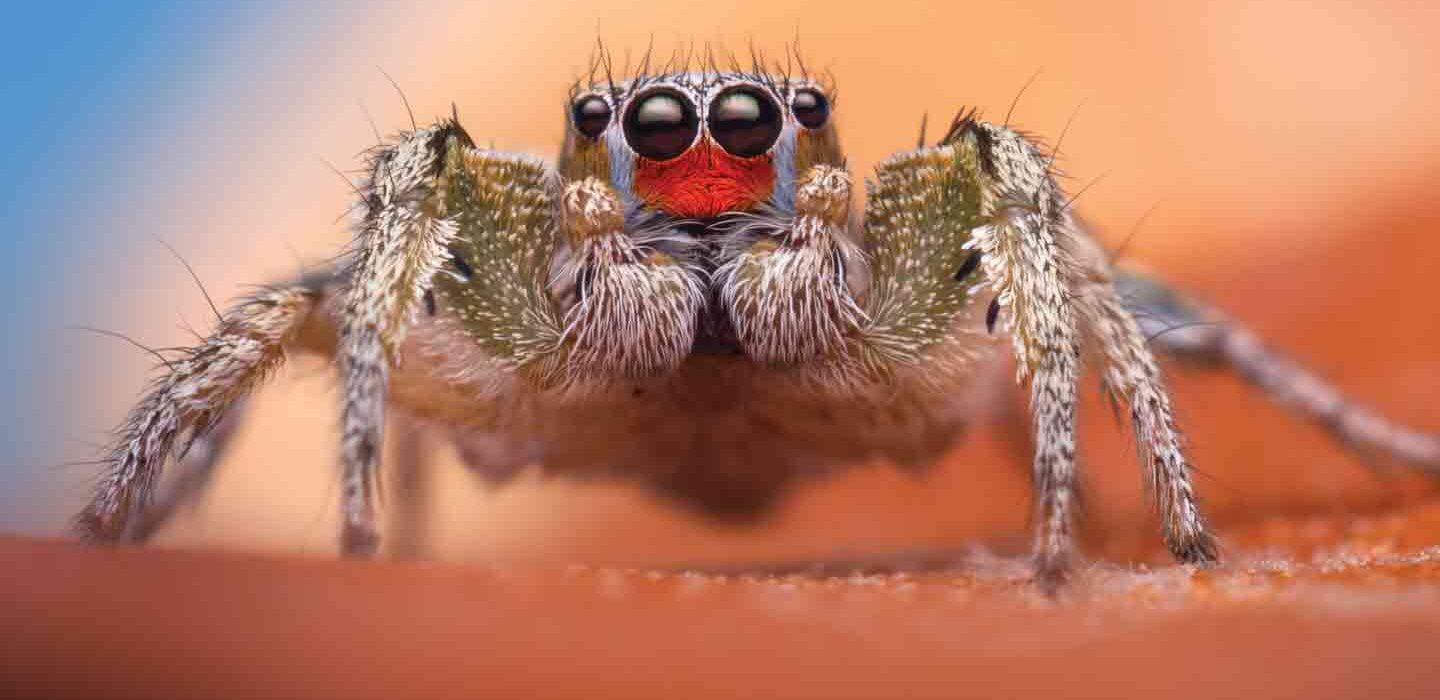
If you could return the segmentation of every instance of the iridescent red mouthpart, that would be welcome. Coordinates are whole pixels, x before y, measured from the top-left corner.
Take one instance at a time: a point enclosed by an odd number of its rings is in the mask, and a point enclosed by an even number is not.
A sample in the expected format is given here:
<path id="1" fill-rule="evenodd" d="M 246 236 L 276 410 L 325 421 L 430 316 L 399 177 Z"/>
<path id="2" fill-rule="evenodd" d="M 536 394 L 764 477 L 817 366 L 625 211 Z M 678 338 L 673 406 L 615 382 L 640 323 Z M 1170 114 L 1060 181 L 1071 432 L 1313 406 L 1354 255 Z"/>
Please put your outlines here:
<path id="1" fill-rule="evenodd" d="M 637 157 L 634 181 L 635 192 L 647 205 L 677 216 L 699 218 L 713 218 L 725 212 L 748 210 L 771 195 L 776 180 L 771 156 L 741 157 L 730 154 L 711 142 L 707 137 L 678 157 L 662 162 Z"/>

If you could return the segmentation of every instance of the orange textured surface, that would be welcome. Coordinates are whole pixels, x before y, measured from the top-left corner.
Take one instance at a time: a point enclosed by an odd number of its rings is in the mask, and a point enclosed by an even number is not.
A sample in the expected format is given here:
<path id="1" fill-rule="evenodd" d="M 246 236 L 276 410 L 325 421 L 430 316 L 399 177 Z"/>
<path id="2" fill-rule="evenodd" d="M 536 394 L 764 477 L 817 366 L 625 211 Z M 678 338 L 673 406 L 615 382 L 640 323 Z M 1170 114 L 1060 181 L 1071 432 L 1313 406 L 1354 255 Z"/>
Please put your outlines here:
<path id="1" fill-rule="evenodd" d="M 943 570 L 769 573 L 735 574 L 577 567 L 495 569 L 414 564 L 315 562 L 165 551 L 88 551 L 72 544 L 0 539 L 0 619 L 9 640 L 0 660 L 0 685 L 13 695 L 115 697 L 736 697 L 761 692 L 767 697 L 1108 697 L 1427 698 L 1440 692 L 1433 640 L 1440 627 L 1440 548 L 1412 549 L 1411 543 L 1440 541 L 1440 502 L 1378 517 L 1266 520 L 1230 534 L 1243 553 L 1256 547 L 1290 556 L 1317 546 L 1330 552 L 1286 561 L 1232 552 L 1232 564 L 1214 572 L 1093 566 L 1059 604 L 1034 596 L 1019 560 L 955 556 Z"/>

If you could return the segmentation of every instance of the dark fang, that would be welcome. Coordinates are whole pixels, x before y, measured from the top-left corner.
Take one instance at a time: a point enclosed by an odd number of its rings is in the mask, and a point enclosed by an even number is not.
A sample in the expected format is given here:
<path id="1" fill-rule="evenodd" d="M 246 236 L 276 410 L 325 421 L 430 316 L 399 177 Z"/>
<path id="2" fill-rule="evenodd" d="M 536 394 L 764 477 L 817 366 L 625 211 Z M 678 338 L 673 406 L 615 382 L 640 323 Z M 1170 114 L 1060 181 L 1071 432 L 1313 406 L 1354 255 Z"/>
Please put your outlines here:
<path id="1" fill-rule="evenodd" d="M 437 304 L 433 289 L 427 289 L 424 295 L 424 302 L 428 315 L 432 316 L 436 315 L 437 309 Z"/>
<path id="2" fill-rule="evenodd" d="M 461 275 L 467 279 L 473 277 L 474 271 L 471 266 L 458 251 L 451 249 L 450 251 L 452 263 Z"/>
<path id="3" fill-rule="evenodd" d="M 953 279 L 957 282 L 962 282 L 972 274 L 978 267 L 981 257 L 981 251 L 973 251 L 966 259 L 958 270 L 954 275 Z"/>
<path id="4" fill-rule="evenodd" d="M 986 325 L 988 333 L 993 334 L 1000 312 L 1000 305 L 997 297 L 991 301 L 986 313 Z"/>

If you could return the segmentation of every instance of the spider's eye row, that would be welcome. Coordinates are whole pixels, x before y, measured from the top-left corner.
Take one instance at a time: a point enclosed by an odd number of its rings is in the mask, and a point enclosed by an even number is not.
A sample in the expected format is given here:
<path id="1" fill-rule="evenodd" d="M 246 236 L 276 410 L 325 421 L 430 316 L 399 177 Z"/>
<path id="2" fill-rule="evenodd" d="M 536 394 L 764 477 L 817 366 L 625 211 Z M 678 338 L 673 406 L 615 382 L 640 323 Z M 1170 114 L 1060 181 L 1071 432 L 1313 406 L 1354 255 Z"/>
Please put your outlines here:
<path id="1" fill-rule="evenodd" d="M 576 129 L 587 138 L 594 139 L 599 137 L 609 125 L 611 114 L 611 108 L 605 99 L 595 94 L 579 99 L 573 106 L 572 119 Z"/>
<path id="2" fill-rule="evenodd" d="M 792 100 L 791 105 L 792 112 L 801 125 L 808 129 L 816 129 L 822 127 L 828 119 L 830 112 L 829 100 L 818 90 L 807 88 L 797 91 Z"/>
<path id="3" fill-rule="evenodd" d="M 657 91 L 641 97 L 630 106 L 626 113 L 623 126 L 626 139 L 633 150 L 643 157 L 654 160 L 669 160 L 685 152 L 693 142 L 698 131 L 698 117 L 692 104 L 680 94 L 668 91 Z"/>
<path id="4" fill-rule="evenodd" d="M 708 117 L 710 133 L 719 145 L 733 155 L 744 157 L 758 156 L 766 152 L 776 141 L 782 128 L 779 108 L 771 99 L 759 90 L 748 87 L 736 87 L 721 93 L 711 104 Z"/>

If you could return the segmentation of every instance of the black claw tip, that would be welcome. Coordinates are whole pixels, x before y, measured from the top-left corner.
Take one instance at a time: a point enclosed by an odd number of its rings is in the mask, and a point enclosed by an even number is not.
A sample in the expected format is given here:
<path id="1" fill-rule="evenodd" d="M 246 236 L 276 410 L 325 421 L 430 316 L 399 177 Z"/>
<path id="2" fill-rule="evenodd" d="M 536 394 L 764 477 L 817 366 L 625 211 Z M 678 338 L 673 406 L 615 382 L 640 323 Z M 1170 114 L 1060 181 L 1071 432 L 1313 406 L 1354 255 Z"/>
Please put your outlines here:
<path id="1" fill-rule="evenodd" d="M 1219 548 L 1218 541 L 1207 532 L 1202 532 L 1200 535 L 1182 542 L 1170 542 L 1170 548 L 1175 558 L 1181 563 L 1207 568 L 1217 565 L 1219 561 Z"/>
<path id="2" fill-rule="evenodd" d="M 986 314 L 986 324 L 987 332 L 993 334 L 999 317 L 1000 309 L 1000 305 L 997 297 L 991 301 Z"/>
<path id="3" fill-rule="evenodd" d="M 432 316 L 436 315 L 437 309 L 436 297 L 435 297 L 433 289 L 427 289 L 424 295 L 424 302 L 428 316 Z"/>
<path id="4" fill-rule="evenodd" d="M 380 540 L 379 533 L 371 526 L 365 526 L 354 524 L 346 524 L 343 529 L 340 540 L 341 552 L 343 556 L 353 558 L 370 558 L 378 551 Z"/>
<path id="5" fill-rule="evenodd" d="M 87 508 L 73 521 L 72 528 L 81 541 L 94 544 L 113 544 L 119 542 L 123 533 L 123 527 L 120 518 L 116 517 L 107 518 L 102 516 L 92 508 Z"/>
<path id="6" fill-rule="evenodd" d="M 1057 598 L 1061 592 L 1067 588 L 1072 579 L 1073 573 L 1073 566 L 1069 557 L 1068 556 L 1041 557 L 1037 562 L 1032 581 L 1042 594 L 1049 598 Z"/>

